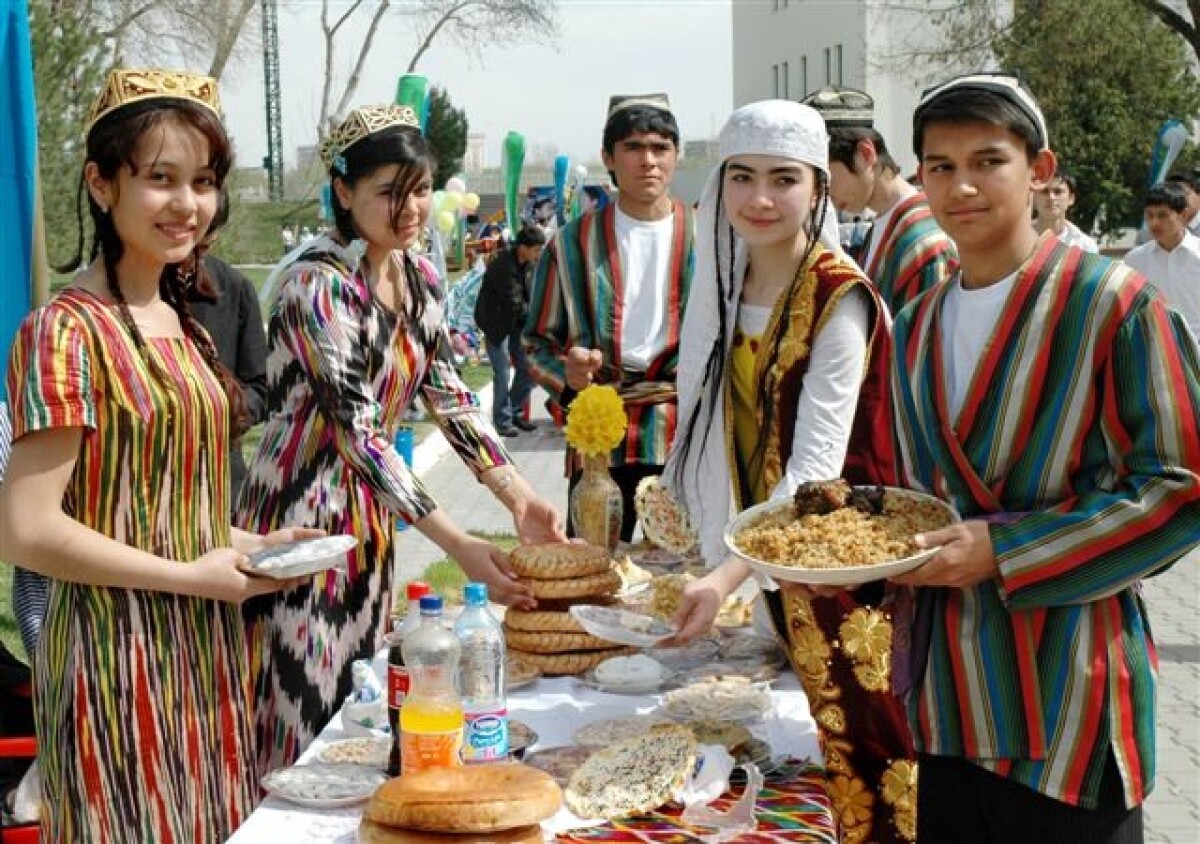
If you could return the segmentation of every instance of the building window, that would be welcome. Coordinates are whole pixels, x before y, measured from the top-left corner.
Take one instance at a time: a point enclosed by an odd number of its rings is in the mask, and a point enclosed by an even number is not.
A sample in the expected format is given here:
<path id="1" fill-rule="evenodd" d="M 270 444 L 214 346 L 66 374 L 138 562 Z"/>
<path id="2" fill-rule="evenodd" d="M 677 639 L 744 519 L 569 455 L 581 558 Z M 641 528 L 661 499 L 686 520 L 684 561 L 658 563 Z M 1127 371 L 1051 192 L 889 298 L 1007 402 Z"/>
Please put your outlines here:
<path id="1" fill-rule="evenodd" d="M 789 67 L 789 63 L 785 61 L 782 64 L 781 77 L 782 75 L 782 99 L 790 99 L 789 83 L 790 81 Z"/>
<path id="2" fill-rule="evenodd" d="M 843 85 L 843 49 L 841 43 L 835 46 L 836 70 L 836 75 L 837 83 L 839 86 Z"/>
<path id="3" fill-rule="evenodd" d="M 824 48 L 825 84 L 827 85 L 832 84 L 832 69 L 831 48 Z"/>
<path id="4" fill-rule="evenodd" d="M 807 56 L 800 56 L 800 93 L 802 97 L 807 95 L 810 91 L 808 81 L 808 69 Z"/>
<path id="5" fill-rule="evenodd" d="M 773 83 L 773 97 L 778 98 L 780 95 L 780 68 L 778 64 L 772 65 Z"/>

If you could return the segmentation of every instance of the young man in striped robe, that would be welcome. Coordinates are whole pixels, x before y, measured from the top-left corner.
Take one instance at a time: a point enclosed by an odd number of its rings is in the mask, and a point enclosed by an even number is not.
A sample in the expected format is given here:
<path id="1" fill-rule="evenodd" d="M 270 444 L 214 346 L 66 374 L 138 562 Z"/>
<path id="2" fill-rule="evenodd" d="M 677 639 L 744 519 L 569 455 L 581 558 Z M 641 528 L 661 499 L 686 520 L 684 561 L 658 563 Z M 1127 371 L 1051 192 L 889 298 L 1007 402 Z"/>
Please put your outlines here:
<path id="1" fill-rule="evenodd" d="M 1138 581 L 1162 573 L 1200 540 L 1200 355 L 1182 320 L 1143 277 L 1125 266 L 1036 233 L 1030 224 L 1030 198 L 1056 170 L 1043 117 L 1032 95 L 1013 77 L 988 74 L 956 78 L 926 93 L 915 113 L 914 143 L 931 209 L 958 249 L 962 269 L 951 282 L 929 291 L 898 315 L 894 327 L 893 398 L 901 483 L 954 503 L 964 521 L 918 539 L 941 550 L 929 563 L 897 580 L 918 587 L 910 660 L 896 669 L 910 678 L 909 714 L 919 755 L 919 842 L 1039 842 L 1095 844 L 1143 841 L 1141 805 L 1154 784 L 1156 655 Z"/>
<path id="2" fill-rule="evenodd" d="M 866 241 L 853 256 L 876 286 L 893 316 L 917 295 L 951 277 L 958 265 L 954 246 L 933 217 L 924 194 L 903 178 L 881 135 L 873 126 L 873 98 L 860 90 L 828 86 L 813 93 L 803 101 L 821 113 L 829 132 L 830 194 L 837 211 L 859 216 L 868 208 L 876 214 Z"/>
<path id="3" fill-rule="evenodd" d="M 664 94 L 616 96 L 611 99 L 603 136 L 603 160 L 618 190 L 617 200 L 598 212 L 587 213 L 560 229 L 547 246 L 534 274 L 524 336 L 533 377 L 550 395 L 557 422 L 578 391 L 593 383 L 612 384 L 622 393 L 630 423 L 625 439 L 611 457 L 611 473 L 625 497 L 622 538 L 629 541 L 636 523 L 633 495 L 641 478 L 661 474 L 676 425 L 676 376 L 680 331 L 693 265 L 693 225 L 691 209 L 668 194 L 679 150 L 679 131 Z M 578 455 L 568 451 L 566 468 L 574 486 L 582 468 Z"/>

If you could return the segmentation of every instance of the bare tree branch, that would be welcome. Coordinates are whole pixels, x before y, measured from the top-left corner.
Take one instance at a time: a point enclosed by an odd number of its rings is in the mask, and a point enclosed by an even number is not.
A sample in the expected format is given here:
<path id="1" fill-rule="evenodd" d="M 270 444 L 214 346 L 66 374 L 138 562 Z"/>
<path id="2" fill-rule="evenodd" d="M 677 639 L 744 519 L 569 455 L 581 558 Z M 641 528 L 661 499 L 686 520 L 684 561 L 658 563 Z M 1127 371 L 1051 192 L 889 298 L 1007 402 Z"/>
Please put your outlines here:
<path id="1" fill-rule="evenodd" d="M 342 115 L 348 107 L 350 101 L 356 91 L 361 79 L 362 71 L 381 21 L 390 6 L 390 0 L 383 0 L 377 9 L 369 26 L 346 86 L 334 112 L 338 116 Z"/>
<path id="2" fill-rule="evenodd" d="M 1180 35 L 1191 47 L 1196 56 L 1200 60 L 1200 32 L 1197 28 L 1197 24 L 1200 20 L 1200 0 L 1188 0 L 1188 8 L 1192 17 L 1192 21 L 1188 21 L 1184 16 L 1165 3 L 1158 0 L 1134 0 L 1135 3 L 1158 17 L 1166 26 Z"/>
<path id="3" fill-rule="evenodd" d="M 409 62 L 406 72 L 410 73 L 414 72 L 421 57 L 427 52 L 435 38 L 442 28 L 453 20 L 459 11 L 473 4 L 477 0 L 466 0 L 455 5 L 444 13 L 427 32 Z"/>

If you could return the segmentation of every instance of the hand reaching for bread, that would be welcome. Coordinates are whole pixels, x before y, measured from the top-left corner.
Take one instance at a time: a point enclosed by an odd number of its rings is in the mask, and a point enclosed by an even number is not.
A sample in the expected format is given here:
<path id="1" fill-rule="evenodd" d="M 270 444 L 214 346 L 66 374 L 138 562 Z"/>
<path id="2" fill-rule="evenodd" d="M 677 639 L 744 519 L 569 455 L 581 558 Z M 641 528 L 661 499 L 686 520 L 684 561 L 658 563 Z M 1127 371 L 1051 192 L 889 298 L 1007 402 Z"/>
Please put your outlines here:
<path id="1" fill-rule="evenodd" d="M 510 567 L 506 552 L 485 540 L 469 537 L 456 552 L 455 557 L 470 580 L 487 583 L 489 599 L 498 603 L 523 609 L 531 609 L 537 605 L 530 587 L 520 582 Z"/>

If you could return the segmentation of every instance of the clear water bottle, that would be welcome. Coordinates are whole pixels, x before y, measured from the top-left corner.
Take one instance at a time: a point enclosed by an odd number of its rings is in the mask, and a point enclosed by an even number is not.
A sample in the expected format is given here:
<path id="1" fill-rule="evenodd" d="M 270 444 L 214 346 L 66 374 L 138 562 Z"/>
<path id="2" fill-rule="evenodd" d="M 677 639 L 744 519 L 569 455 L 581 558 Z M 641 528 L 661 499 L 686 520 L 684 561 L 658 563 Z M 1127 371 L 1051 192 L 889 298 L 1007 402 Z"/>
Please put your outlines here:
<path id="1" fill-rule="evenodd" d="M 419 627 L 421 616 L 419 604 L 420 598 L 430 593 L 431 587 L 422 581 L 414 581 L 407 584 L 406 595 L 408 609 L 402 621 L 385 639 L 388 645 L 388 666 L 387 675 L 389 722 L 392 732 L 393 744 L 389 757 L 387 772 L 390 776 L 399 776 L 401 768 L 401 745 L 400 712 L 410 685 L 410 677 L 403 658 L 402 641 Z"/>
<path id="2" fill-rule="evenodd" d="M 505 641 L 500 623 L 489 611 L 486 584 L 473 582 L 464 587 L 464 609 L 454 624 L 454 630 L 459 642 L 461 653 L 459 677 L 459 691 L 464 713 L 464 731 L 463 757 L 466 764 L 505 761 L 508 756 L 508 725 L 505 686 Z"/>
<path id="3" fill-rule="evenodd" d="M 400 712 L 401 742 L 401 776 L 431 768 L 462 765 L 463 710 L 455 685 L 460 655 L 458 640 L 442 623 L 442 599 L 436 595 L 426 595 L 420 599 L 421 626 L 402 640 L 401 646 L 405 664 L 410 676 L 410 686 Z"/>

